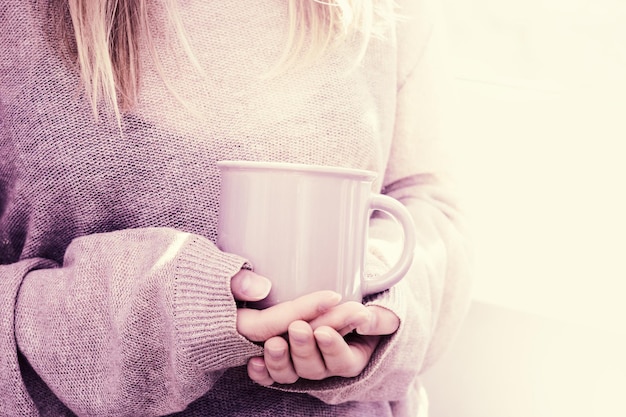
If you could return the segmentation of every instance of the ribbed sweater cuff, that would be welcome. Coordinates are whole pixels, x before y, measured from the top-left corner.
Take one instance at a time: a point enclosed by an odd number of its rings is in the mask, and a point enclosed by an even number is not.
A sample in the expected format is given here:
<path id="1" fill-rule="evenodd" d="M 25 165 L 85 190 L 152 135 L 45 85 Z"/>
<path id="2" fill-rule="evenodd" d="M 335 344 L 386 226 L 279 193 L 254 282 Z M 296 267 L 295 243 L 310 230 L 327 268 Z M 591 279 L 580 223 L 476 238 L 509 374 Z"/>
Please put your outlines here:
<path id="1" fill-rule="evenodd" d="M 406 310 L 406 297 L 402 295 L 402 291 L 408 291 L 408 289 L 403 287 L 403 283 L 399 283 L 388 290 L 381 293 L 366 297 L 365 302 L 366 305 L 377 305 L 388 309 L 392 311 L 402 319 Z"/>
<path id="2" fill-rule="evenodd" d="M 247 262 L 239 256 L 222 252 L 208 240 L 198 236 L 192 236 L 180 256 L 176 269 L 176 284 L 174 294 L 174 305 L 175 321 L 182 355 L 203 371 L 208 371 L 244 365 L 249 357 L 262 355 L 262 349 L 239 334 L 236 329 L 236 305 L 230 289 L 230 280 L 242 267 Z"/>

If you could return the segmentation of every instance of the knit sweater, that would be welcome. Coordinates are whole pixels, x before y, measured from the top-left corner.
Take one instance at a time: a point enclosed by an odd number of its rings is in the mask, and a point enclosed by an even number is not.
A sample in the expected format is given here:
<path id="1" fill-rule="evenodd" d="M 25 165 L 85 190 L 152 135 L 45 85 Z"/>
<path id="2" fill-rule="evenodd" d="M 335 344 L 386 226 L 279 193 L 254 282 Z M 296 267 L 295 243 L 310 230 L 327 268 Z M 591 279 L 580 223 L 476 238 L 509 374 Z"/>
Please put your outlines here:
<path id="1" fill-rule="evenodd" d="M 142 48 L 140 94 L 137 106 L 122 115 L 121 125 L 104 109 L 96 121 L 83 91 L 76 68 L 59 54 L 44 1 L 6 0 L 0 6 L 0 286 L 0 416 L 331 416 L 414 416 L 426 401 L 418 376 L 443 353 L 463 318 L 468 303 L 469 259 L 461 214 L 442 174 L 446 171 L 438 106 L 441 81 L 437 26 L 427 0 L 399 1 L 402 18 L 390 37 L 371 40 L 361 64 L 354 65 L 361 43 L 350 39 L 307 66 L 290 68 L 278 77 L 264 77 L 285 47 L 288 14 L 283 0 L 259 2 L 186 0 L 179 3 L 190 45 L 203 71 L 198 71 L 168 28 L 166 14 L 159 2 L 149 2 L 159 66 L 146 47 Z M 400 319 L 400 328 L 381 342 L 364 371 L 355 378 L 333 378 L 264 387 L 251 382 L 244 367 L 250 358 L 264 354 L 261 346 L 247 340 L 236 331 L 236 304 L 230 290 L 230 279 L 248 261 L 215 246 L 220 181 L 217 160 L 279 161 L 369 169 L 380 174 L 375 189 L 403 201 L 414 217 L 419 238 L 413 267 L 398 285 L 366 301 L 392 310 Z M 396 227 L 388 218 L 372 218 L 366 269 L 373 276 L 393 263 Z"/>

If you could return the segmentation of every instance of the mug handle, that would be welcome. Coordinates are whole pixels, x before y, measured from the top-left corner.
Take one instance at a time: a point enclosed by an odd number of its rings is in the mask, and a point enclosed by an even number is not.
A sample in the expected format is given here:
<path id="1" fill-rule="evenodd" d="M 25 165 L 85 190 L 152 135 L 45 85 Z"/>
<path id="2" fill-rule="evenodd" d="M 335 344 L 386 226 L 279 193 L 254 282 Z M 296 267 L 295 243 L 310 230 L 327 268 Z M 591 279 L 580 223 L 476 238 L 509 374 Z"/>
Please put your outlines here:
<path id="1" fill-rule="evenodd" d="M 392 216 L 402 227 L 404 234 L 404 245 L 402 253 L 400 257 L 394 266 L 390 270 L 376 278 L 362 280 L 362 292 L 363 296 L 374 294 L 388 289 L 402 279 L 412 265 L 416 244 L 416 235 L 414 221 L 408 210 L 403 204 L 391 197 L 377 193 L 370 198 L 370 209 L 382 211 Z"/>

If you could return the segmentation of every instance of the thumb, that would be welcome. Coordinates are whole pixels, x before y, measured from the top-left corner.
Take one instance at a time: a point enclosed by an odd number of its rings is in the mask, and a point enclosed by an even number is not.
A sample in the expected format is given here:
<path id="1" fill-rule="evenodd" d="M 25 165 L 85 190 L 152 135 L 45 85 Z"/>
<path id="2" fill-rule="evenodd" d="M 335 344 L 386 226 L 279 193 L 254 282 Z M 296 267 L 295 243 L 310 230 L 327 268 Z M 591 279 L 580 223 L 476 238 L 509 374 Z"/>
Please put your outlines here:
<path id="1" fill-rule="evenodd" d="M 361 335 L 389 335 L 394 333 L 399 328 L 400 320 L 397 315 L 390 310 L 383 307 L 373 305 L 366 307 L 370 313 L 369 318 L 370 319 L 362 323 L 356 328 L 356 332 Z"/>
<path id="2" fill-rule="evenodd" d="M 258 301 L 264 299 L 268 295 L 271 288 L 271 282 L 266 278 L 247 269 L 241 269 L 231 280 L 231 291 L 234 297 L 238 301 Z"/>

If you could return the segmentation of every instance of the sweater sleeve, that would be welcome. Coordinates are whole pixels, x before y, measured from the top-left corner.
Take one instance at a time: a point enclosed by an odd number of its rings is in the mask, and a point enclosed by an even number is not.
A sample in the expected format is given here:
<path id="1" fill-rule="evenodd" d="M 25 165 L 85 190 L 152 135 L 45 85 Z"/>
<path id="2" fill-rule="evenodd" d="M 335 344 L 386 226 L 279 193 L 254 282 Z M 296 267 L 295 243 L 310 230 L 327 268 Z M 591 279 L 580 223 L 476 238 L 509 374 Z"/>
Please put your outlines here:
<path id="1" fill-rule="evenodd" d="M 418 375 L 438 359 L 450 343 L 464 318 L 469 304 L 471 276 L 471 251 L 463 214 L 454 191 L 452 178 L 444 144 L 442 109 L 447 81 L 439 54 L 440 29 L 430 10 L 430 0 L 404 2 L 408 8 L 399 11 L 408 15 L 399 38 L 399 81 L 394 135 L 382 192 L 397 199 L 407 207 L 415 221 L 418 243 L 412 267 L 402 281 L 386 292 L 367 298 L 366 303 L 388 308 L 400 318 L 400 327 L 394 334 L 383 339 L 362 374 L 352 379 L 332 378 L 322 381 L 302 381 L 292 386 L 281 386 L 277 388 L 306 392 L 328 403 L 355 401 L 402 400 Z M 377 216 L 371 223 L 368 274 L 374 275 L 386 269 L 393 263 L 394 251 L 402 237 L 392 220 Z"/>
<path id="2" fill-rule="evenodd" d="M 221 252 L 208 240 L 199 236 L 163 228 L 145 228 L 90 235 L 75 239 L 68 247 L 62 265 L 37 258 L 0 267 L 3 285 L 10 283 L 11 291 L 3 292 L 0 343 L 2 351 L 2 374 L 11 376 L 0 383 L 1 415 L 37 415 L 20 376 L 18 349 L 38 375 L 62 402 L 77 415 L 163 415 L 182 410 L 191 402 L 209 390 L 226 369 L 245 364 L 250 357 L 261 354 L 261 349 L 238 334 L 236 330 L 236 306 L 230 291 L 230 279 L 246 262 L 237 256 Z"/>

